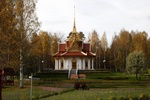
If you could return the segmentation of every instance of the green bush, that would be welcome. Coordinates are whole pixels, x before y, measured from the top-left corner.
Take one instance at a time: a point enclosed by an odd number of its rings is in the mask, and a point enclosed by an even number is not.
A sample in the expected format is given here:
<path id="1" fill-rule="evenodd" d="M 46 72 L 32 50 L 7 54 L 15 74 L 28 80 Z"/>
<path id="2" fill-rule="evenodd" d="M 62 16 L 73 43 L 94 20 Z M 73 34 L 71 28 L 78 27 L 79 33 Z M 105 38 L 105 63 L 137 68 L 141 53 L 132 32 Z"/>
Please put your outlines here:
<path id="1" fill-rule="evenodd" d="M 87 83 L 81 82 L 76 81 L 74 84 L 74 89 L 80 90 L 78 89 L 87 90 L 89 89 L 86 84 Z"/>
<path id="2" fill-rule="evenodd" d="M 100 98 L 96 99 L 99 100 L 103 100 Z"/>
<path id="3" fill-rule="evenodd" d="M 105 77 L 101 79 L 108 80 L 127 80 L 129 78 L 127 77 Z"/>
<path id="4" fill-rule="evenodd" d="M 149 100 L 150 98 L 149 96 L 145 94 L 141 94 L 139 98 L 139 100 Z"/>
<path id="5" fill-rule="evenodd" d="M 132 97 L 134 96 L 124 97 L 119 97 L 117 100 L 146 100 L 150 100 L 150 96 L 145 94 L 141 94 L 138 98 L 138 96 Z M 109 97 L 109 100 L 111 100 L 115 100 L 117 99 L 113 99 L 113 97 L 110 99 Z"/>
<path id="6" fill-rule="evenodd" d="M 148 69 L 148 74 L 150 74 L 150 69 Z"/>
<path id="7" fill-rule="evenodd" d="M 118 100 L 128 100 L 128 98 L 126 97 L 119 97 Z"/>
<path id="8" fill-rule="evenodd" d="M 117 100 L 117 98 L 113 96 L 111 96 L 111 98 L 110 96 L 108 100 Z"/>

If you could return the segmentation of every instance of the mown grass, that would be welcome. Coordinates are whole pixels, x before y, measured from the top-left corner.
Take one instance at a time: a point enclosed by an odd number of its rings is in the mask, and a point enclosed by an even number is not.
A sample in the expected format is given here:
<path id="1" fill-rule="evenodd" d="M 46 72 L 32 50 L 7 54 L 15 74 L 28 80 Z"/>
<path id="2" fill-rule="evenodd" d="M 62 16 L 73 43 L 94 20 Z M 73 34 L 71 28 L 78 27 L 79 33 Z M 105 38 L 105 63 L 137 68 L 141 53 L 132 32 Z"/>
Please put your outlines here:
<path id="1" fill-rule="evenodd" d="M 89 79 L 94 79 L 98 80 L 99 79 L 112 78 L 116 78 L 116 80 L 118 80 L 117 77 L 118 78 L 122 79 L 120 78 L 125 79 L 127 78 L 129 80 L 133 80 L 131 81 L 136 80 L 135 75 L 128 74 L 124 72 L 103 72 L 97 71 L 99 72 L 87 72 L 83 74 L 86 74 L 87 78 L 86 77 L 87 81 Z M 34 75 L 34 77 L 39 78 L 45 80 L 59 81 L 62 80 L 68 80 L 68 74 L 66 73 L 36 73 L 38 74 Z M 141 76 L 142 79 L 145 79 L 145 76 Z M 83 73 L 79 71 L 78 73 L 81 74 L 79 73 Z"/>
<path id="2" fill-rule="evenodd" d="M 53 81 L 59 80 L 63 80 L 68 79 L 68 74 L 66 73 L 36 73 L 38 74 L 34 75 L 34 77 L 39 78 L 45 80 L 55 80 Z"/>
<path id="3" fill-rule="evenodd" d="M 23 88 L 15 87 L 5 87 L 4 89 L 3 87 L 2 96 L 2 100 L 29 100 L 30 98 L 30 88 L 28 87 Z M 55 92 L 51 91 L 45 90 L 38 88 L 34 87 L 33 90 L 33 98 L 38 98 L 43 95 L 49 94 L 53 94 Z"/>
<path id="4" fill-rule="evenodd" d="M 149 89 L 139 88 L 125 88 L 117 89 L 119 88 L 113 89 L 115 88 L 111 89 L 112 88 L 108 89 L 99 89 L 83 90 L 77 90 L 73 91 L 63 94 L 55 96 L 52 96 L 48 98 L 42 99 L 40 100 L 102 100 L 100 99 L 105 100 L 114 100 L 110 98 L 114 97 L 117 98 L 118 98 L 117 100 L 120 98 L 122 97 L 126 98 L 133 97 L 140 97 L 141 93 L 142 94 L 150 95 L 150 89 L 148 88 Z"/>
<path id="5" fill-rule="evenodd" d="M 30 87 L 21 88 L 17 87 L 5 87 L 4 89 L 3 87 L 2 96 L 2 100 L 29 100 L 30 98 Z M 45 98 L 53 95 L 56 95 L 67 92 L 73 90 L 71 89 L 63 89 L 60 91 L 47 90 L 37 87 L 34 86 L 33 88 L 32 95 L 32 100 L 36 100 L 41 98 Z"/>
<path id="6" fill-rule="evenodd" d="M 142 76 L 141 79 L 142 80 L 136 80 L 134 75 L 130 75 L 125 73 L 117 72 L 97 72 L 95 73 L 91 72 L 87 72 L 89 73 L 85 73 L 87 77 L 84 81 L 84 79 L 82 79 L 78 81 L 85 82 L 88 86 L 90 88 L 124 88 L 137 87 L 141 86 L 139 87 L 144 87 L 148 85 L 149 85 L 149 81 L 146 81 L 146 78 Z M 40 73 L 35 76 L 36 77 L 41 78 L 41 80 L 37 80 L 34 85 L 42 85 L 47 86 L 60 87 L 64 87 L 64 84 L 74 84 L 74 81 L 67 78 L 67 77 L 66 73 L 48 73 L 42 74 Z M 66 85 L 65 87 L 67 87 Z"/>
<path id="7" fill-rule="evenodd" d="M 40 80 L 33 80 L 33 99 L 43 98 L 48 97 L 50 96 L 50 99 L 45 99 L 48 100 L 69 100 L 71 97 L 71 100 L 75 100 L 74 98 L 78 98 L 76 100 L 96 100 L 100 98 L 107 99 L 104 97 L 110 97 L 115 96 L 119 97 L 120 96 L 138 96 L 143 93 L 145 94 L 150 93 L 150 81 L 145 78 L 142 75 L 141 80 L 136 80 L 134 75 L 129 75 L 125 73 L 111 72 L 104 72 L 106 73 L 98 72 L 95 73 L 91 72 L 87 72 L 89 73 L 85 73 L 87 77 L 86 79 L 80 79 L 77 81 L 83 82 L 91 89 L 89 90 L 77 90 L 62 94 L 64 92 L 56 92 L 48 90 L 44 90 L 36 87 L 41 86 L 45 86 L 49 87 L 66 88 L 64 89 L 69 90 L 73 88 L 75 81 L 76 80 L 72 80 L 68 79 L 67 74 L 68 73 L 39 73 L 33 77 L 40 78 Z M 2 91 L 3 99 L 1 100 L 28 100 L 30 95 L 30 80 L 23 81 L 26 87 L 26 88 L 21 89 L 20 90 L 19 85 L 12 87 L 7 88 L 3 88 L 3 93 Z M 14 81 L 18 84 L 19 84 L 19 80 Z M 53 95 L 58 95 L 56 96 L 52 96 Z M 82 94 L 83 92 L 83 96 Z"/>

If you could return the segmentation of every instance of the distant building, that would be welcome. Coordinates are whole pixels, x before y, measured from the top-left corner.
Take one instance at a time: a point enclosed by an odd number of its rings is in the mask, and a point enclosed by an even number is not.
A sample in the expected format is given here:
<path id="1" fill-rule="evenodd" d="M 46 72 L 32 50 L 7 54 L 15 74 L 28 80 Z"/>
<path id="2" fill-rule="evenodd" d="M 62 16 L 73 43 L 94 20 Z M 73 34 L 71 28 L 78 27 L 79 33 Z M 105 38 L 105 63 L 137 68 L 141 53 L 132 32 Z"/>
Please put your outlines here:
<path id="1" fill-rule="evenodd" d="M 73 31 L 69 34 L 68 39 L 64 42 L 66 43 L 58 43 L 58 52 L 52 56 L 55 58 L 55 70 L 67 70 L 71 69 L 88 70 L 94 70 L 94 60 L 95 54 L 91 52 L 91 44 L 89 43 L 84 43 L 84 35 L 81 31 L 79 34 L 76 30 L 75 18 L 74 20 Z"/>

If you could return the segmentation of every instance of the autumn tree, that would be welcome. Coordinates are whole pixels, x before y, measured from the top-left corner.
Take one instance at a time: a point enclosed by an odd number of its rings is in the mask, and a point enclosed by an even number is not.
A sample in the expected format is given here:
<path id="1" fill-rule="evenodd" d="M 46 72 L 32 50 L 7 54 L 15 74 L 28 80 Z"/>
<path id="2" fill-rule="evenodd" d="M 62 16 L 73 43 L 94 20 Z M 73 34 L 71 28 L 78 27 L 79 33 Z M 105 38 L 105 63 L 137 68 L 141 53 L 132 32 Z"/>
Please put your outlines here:
<path id="1" fill-rule="evenodd" d="M 52 51 L 51 53 L 52 47 L 52 36 L 51 34 L 47 32 L 42 31 L 38 34 L 33 34 L 31 38 L 31 47 L 32 47 L 30 51 L 31 54 L 33 59 L 37 64 L 38 67 L 35 68 L 36 70 L 37 68 L 40 73 L 43 69 L 48 69 L 52 68 L 53 64 L 52 63 L 52 53 L 51 55 Z M 35 64 L 35 63 L 33 64 L 34 66 Z M 32 64 L 30 65 L 32 66 Z"/>
<path id="2" fill-rule="evenodd" d="M 119 67 L 120 65 L 120 70 L 124 71 L 126 67 L 126 57 L 128 56 L 130 48 L 131 40 L 131 35 L 128 31 L 124 30 L 121 30 L 119 36 L 119 42 L 118 40 L 119 44 L 118 57 L 117 61 L 118 60 L 119 61 L 120 59 L 120 64 Z"/>
<path id="3" fill-rule="evenodd" d="M 16 25 L 17 29 L 17 34 L 19 34 L 18 41 L 18 42 L 20 46 L 20 87 L 23 87 L 23 52 L 24 54 L 23 50 L 25 50 L 24 47 L 25 47 L 25 43 L 23 42 L 26 42 L 29 38 L 30 35 L 34 33 L 37 33 L 39 29 L 39 25 L 38 18 L 37 18 L 35 10 L 36 6 L 36 0 L 17 0 L 16 3 L 16 8 L 15 6 L 16 10 L 17 26 Z"/>
<path id="4" fill-rule="evenodd" d="M 132 41 L 130 51 L 131 52 L 136 51 L 134 50 L 140 51 L 144 51 L 142 52 L 146 53 L 146 49 L 147 37 L 148 36 L 146 32 L 142 31 L 144 32 L 133 32 L 136 34 L 133 34 L 132 39 Z"/>
<path id="5" fill-rule="evenodd" d="M 99 52 L 98 51 L 100 43 L 99 37 L 97 32 L 94 30 L 93 31 L 91 34 L 90 36 L 89 34 L 89 41 L 91 44 L 91 52 L 96 53 L 95 64 L 95 68 L 98 69 L 98 62 L 99 64 L 98 60 L 99 54 L 98 55 Z"/>
<path id="6" fill-rule="evenodd" d="M 136 79 L 139 79 L 140 75 L 144 73 L 145 71 L 146 73 L 147 68 L 146 59 L 144 53 L 141 51 L 135 51 L 131 53 L 130 53 L 127 58 L 126 67 L 127 72 L 130 73 L 135 74 L 136 75 Z"/>
<path id="7" fill-rule="evenodd" d="M 39 34 L 41 40 L 41 44 L 42 48 L 41 46 L 42 50 L 42 54 L 41 56 L 42 62 L 41 60 L 42 63 L 42 67 L 43 65 L 42 70 L 44 68 L 49 69 L 50 67 L 50 65 L 52 65 L 50 61 L 51 61 L 52 53 L 51 55 L 52 47 L 52 36 L 51 36 L 46 32 L 41 32 L 40 36 Z"/>
<path id="8" fill-rule="evenodd" d="M 103 64 L 104 62 L 104 68 L 106 71 L 106 52 L 108 47 L 107 36 L 106 38 L 106 34 L 105 31 L 101 38 L 101 46 L 104 53 Z"/>
<path id="9" fill-rule="evenodd" d="M 113 63 L 116 70 L 116 71 L 119 70 L 125 71 L 126 65 L 126 58 L 128 55 L 130 50 L 130 46 L 132 39 L 130 32 L 127 31 L 123 29 L 124 30 L 121 30 L 118 36 L 116 34 L 115 37 L 113 39 L 111 46 L 111 50 L 113 57 L 112 56 L 113 60 L 112 58 L 113 61 L 110 62 Z"/>
<path id="10" fill-rule="evenodd" d="M 0 50 L 1 48 L 0 53 L 0 61 L 1 65 L 0 66 L 5 67 L 13 67 L 14 69 L 15 65 L 16 67 L 18 63 L 17 59 L 18 59 L 17 55 L 18 51 L 16 48 L 18 47 L 17 41 L 15 39 L 16 36 L 15 35 L 16 29 L 15 31 L 16 26 L 15 28 L 16 23 L 15 10 L 15 1 L 13 0 L 1 0 L 0 3 Z"/>
<path id="11" fill-rule="evenodd" d="M 118 52 L 117 52 L 119 49 L 118 44 L 119 46 L 118 42 L 118 38 L 120 38 L 116 35 L 115 35 L 112 40 L 112 43 L 110 49 L 110 54 L 111 52 L 110 59 L 110 63 L 113 68 L 117 71 L 118 68 L 116 59 L 118 55 Z"/>
<path id="12" fill-rule="evenodd" d="M 150 37 L 147 41 L 146 47 L 147 46 L 145 55 L 146 55 L 147 60 L 148 64 L 149 65 L 150 65 Z M 147 67 L 149 67 L 150 69 L 150 66 Z"/>

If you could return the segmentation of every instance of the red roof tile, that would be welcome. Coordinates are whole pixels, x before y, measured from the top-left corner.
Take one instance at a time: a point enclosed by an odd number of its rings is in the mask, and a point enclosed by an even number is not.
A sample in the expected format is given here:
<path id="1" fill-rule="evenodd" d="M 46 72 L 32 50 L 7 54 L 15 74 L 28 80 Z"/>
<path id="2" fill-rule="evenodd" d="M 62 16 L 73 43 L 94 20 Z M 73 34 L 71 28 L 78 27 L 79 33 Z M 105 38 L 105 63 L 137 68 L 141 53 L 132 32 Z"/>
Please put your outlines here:
<path id="1" fill-rule="evenodd" d="M 90 44 L 83 44 L 83 51 L 85 52 L 89 52 L 90 50 Z"/>
<path id="2" fill-rule="evenodd" d="M 71 42 L 72 41 L 66 41 L 68 42 L 59 44 L 59 48 L 58 46 L 59 49 L 57 53 L 52 56 L 55 57 L 95 57 L 95 53 L 94 55 L 91 51 L 90 53 L 90 43 L 84 43 L 82 46 L 82 42 L 84 41 L 77 41 L 79 47 L 82 47 L 83 45 L 83 47 L 82 51 L 78 52 L 72 52 L 66 51 L 66 45 L 67 47 L 70 46 Z"/>
<path id="3" fill-rule="evenodd" d="M 60 52 L 65 52 L 66 50 L 66 44 L 59 44 L 59 48 L 58 46 Z"/>

